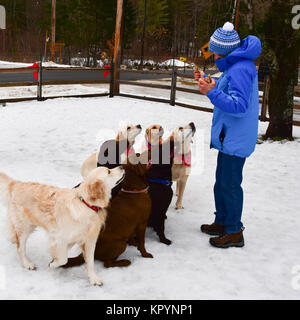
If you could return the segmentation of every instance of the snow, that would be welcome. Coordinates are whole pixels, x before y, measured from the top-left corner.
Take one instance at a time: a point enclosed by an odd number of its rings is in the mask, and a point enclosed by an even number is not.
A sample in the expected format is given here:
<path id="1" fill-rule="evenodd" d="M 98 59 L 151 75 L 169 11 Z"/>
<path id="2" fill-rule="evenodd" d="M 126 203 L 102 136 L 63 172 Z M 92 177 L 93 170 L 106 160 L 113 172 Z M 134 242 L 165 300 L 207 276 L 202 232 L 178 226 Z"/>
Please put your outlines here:
<path id="1" fill-rule="evenodd" d="M 96 87 L 92 86 L 76 84 L 78 85 L 43 85 L 42 90 L 43 97 L 64 96 L 72 95 L 89 94 L 93 94 L 97 93 L 100 94 L 109 92 L 109 88 L 107 84 L 100 87 Z M 0 87 L 0 99 L 26 98 L 33 97 L 37 97 L 37 86 L 16 86 L 14 87 Z"/>
<path id="2" fill-rule="evenodd" d="M 76 99 L 72 98 L 6 104 L 6 108 L 0 108 L 1 141 L 0 146 L 0 170 L 16 179 L 72 188 L 81 180 L 80 167 L 85 158 L 98 149 L 102 130 L 112 129 L 112 138 L 121 123 L 141 124 L 144 130 L 150 124 L 159 122 L 165 129 L 165 135 L 177 126 L 193 121 L 198 129 L 193 148 L 193 166 L 199 168 L 189 177 L 183 201 L 184 210 L 175 211 L 175 195 L 169 209 L 166 224 L 166 234 L 173 242 L 171 246 L 161 244 L 152 230 L 146 230 L 146 247 L 155 259 L 143 259 L 135 248 L 129 246 L 121 258 L 129 258 L 133 264 L 127 268 L 105 269 L 102 262 L 96 260 L 95 269 L 105 284 L 102 288 L 90 286 L 84 266 L 71 269 L 50 270 L 47 264 L 51 261 L 46 232 L 40 228 L 30 236 L 27 247 L 27 254 L 37 266 L 37 271 L 24 270 L 21 266 L 15 245 L 6 240 L 4 230 L 6 209 L 0 204 L 0 299 L 143 299 L 299 299 L 298 286 L 293 285 L 296 275 L 292 272 L 300 263 L 298 234 L 300 228 L 299 169 L 300 147 L 300 127 L 294 127 L 295 142 L 265 142 L 257 145 L 255 153 L 245 162 L 243 189 L 245 194 L 243 216 L 245 243 L 244 248 L 217 249 L 209 245 L 209 236 L 200 232 L 200 224 L 212 222 L 214 217 L 213 187 L 215 174 L 217 151 L 209 149 L 210 133 L 212 114 L 165 104 L 118 97 Z M 143 140 L 144 131 L 138 138 L 135 147 L 137 151 Z M 265 133 L 267 123 L 260 122 L 259 133 Z M 70 255 L 76 255 L 77 248 L 72 248 Z"/>
<path id="3" fill-rule="evenodd" d="M 186 67 L 191 65 L 187 63 L 179 60 L 177 59 L 170 59 L 165 61 L 162 64 L 162 65 L 173 66 L 173 64 L 177 67 L 183 67 L 185 66 Z"/>
<path id="4" fill-rule="evenodd" d="M 3 68 L 22 68 L 32 66 L 35 61 L 34 61 L 31 63 L 23 63 L 15 62 L 1 61 L 0 59 L 0 69 Z M 55 63 L 51 61 L 46 61 L 44 62 L 43 63 L 43 67 L 51 67 L 62 68 L 66 68 L 77 67 L 77 66 L 61 64 Z"/>
<path id="5" fill-rule="evenodd" d="M 173 65 L 173 60 L 176 67 L 193 67 L 193 64 L 185 63 L 184 62 L 177 59 L 169 59 L 161 62 L 157 62 L 153 60 L 144 60 L 143 63 L 145 65 L 150 65 L 167 66 L 172 67 Z M 136 66 L 140 64 L 140 60 L 138 59 L 133 60 L 129 59 L 124 59 L 124 63 L 130 66 Z"/>
<path id="6" fill-rule="evenodd" d="M 3 61 L 0 60 L 0 68 L 21 68 L 31 66 L 33 63 L 32 64 L 24 63 L 13 62 Z"/>

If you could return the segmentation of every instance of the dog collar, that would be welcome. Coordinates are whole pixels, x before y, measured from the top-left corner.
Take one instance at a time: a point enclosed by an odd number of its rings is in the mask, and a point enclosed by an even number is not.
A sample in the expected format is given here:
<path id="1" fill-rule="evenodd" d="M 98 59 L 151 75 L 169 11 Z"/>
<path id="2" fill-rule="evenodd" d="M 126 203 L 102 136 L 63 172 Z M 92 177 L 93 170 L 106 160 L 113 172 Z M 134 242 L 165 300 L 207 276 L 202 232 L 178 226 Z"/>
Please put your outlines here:
<path id="1" fill-rule="evenodd" d="M 129 147 L 131 148 L 127 148 L 126 151 L 126 155 L 129 156 L 135 153 L 135 151 L 133 147 Z"/>
<path id="2" fill-rule="evenodd" d="M 126 190 L 122 188 L 121 191 L 125 192 L 126 193 L 136 194 L 141 193 L 147 193 L 148 191 L 148 187 L 144 189 L 142 189 Z"/>
<path id="3" fill-rule="evenodd" d="M 178 160 L 183 164 L 188 167 L 192 166 L 191 165 L 191 151 L 190 151 L 186 154 L 175 154 L 175 158 Z"/>
<path id="4" fill-rule="evenodd" d="M 149 150 L 151 149 L 151 145 L 146 138 L 146 145 Z"/>
<path id="5" fill-rule="evenodd" d="M 146 137 L 145 143 L 146 141 L 146 145 L 149 150 L 151 150 L 152 145 L 151 145 L 147 139 Z M 163 142 L 159 141 L 159 145 L 162 145 L 162 143 Z"/>
<path id="6" fill-rule="evenodd" d="M 98 213 L 101 208 L 96 206 L 90 205 L 81 197 L 79 199 L 88 207 L 97 213 Z"/>

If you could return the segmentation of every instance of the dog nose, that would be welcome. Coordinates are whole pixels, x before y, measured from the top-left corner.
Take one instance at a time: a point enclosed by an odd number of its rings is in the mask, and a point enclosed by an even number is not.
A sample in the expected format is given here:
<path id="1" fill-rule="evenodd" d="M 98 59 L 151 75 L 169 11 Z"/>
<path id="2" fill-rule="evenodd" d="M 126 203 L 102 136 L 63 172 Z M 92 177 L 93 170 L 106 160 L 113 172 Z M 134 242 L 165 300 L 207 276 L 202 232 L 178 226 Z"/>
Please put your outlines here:
<path id="1" fill-rule="evenodd" d="M 194 122 L 190 122 L 192 123 L 189 123 L 189 125 L 194 133 L 196 130 L 196 126 L 195 128 Z"/>
<path id="2" fill-rule="evenodd" d="M 136 126 L 138 129 L 142 129 L 141 125 L 139 124 Z"/>

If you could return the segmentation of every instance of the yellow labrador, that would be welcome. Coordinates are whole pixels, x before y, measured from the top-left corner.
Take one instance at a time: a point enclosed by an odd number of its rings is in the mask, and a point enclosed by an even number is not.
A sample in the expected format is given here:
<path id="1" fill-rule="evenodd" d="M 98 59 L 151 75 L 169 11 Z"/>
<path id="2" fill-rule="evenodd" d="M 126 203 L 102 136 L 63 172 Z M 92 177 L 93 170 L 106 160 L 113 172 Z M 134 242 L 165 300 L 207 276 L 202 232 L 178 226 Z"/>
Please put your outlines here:
<path id="1" fill-rule="evenodd" d="M 83 251 L 90 283 L 94 285 L 102 285 L 102 282 L 96 274 L 94 270 L 94 254 L 96 242 L 101 228 L 105 225 L 106 213 L 105 208 L 109 205 L 111 190 L 117 184 L 121 182 L 124 177 L 124 169 L 118 167 L 112 170 L 102 167 L 92 170 L 77 189 L 64 189 L 32 182 L 23 182 L 14 180 L 3 173 L 0 173 L 0 201 L 7 206 L 7 223 L 9 240 L 16 243 L 19 256 L 23 267 L 30 270 L 35 269 L 35 265 L 30 261 L 26 255 L 26 242 L 29 236 L 37 226 L 45 229 L 49 235 L 50 249 L 53 260 L 49 265 L 50 268 L 56 268 L 68 262 L 68 249 L 75 244 L 79 245 Z"/>
<path id="2" fill-rule="evenodd" d="M 151 149 L 151 146 L 154 145 L 161 144 L 162 142 L 162 137 L 164 133 L 164 130 L 162 126 L 157 124 L 153 124 L 146 129 L 145 134 L 145 140 L 142 144 L 141 149 L 141 153 L 142 153 Z"/>
<path id="3" fill-rule="evenodd" d="M 189 174 L 190 176 L 191 169 L 191 147 L 192 139 L 194 135 L 196 130 L 195 126 L 193 122 L 192 122 L 185 126 L 181 126 L 175 129 L 170 135 L 174 137 L 174 141 L 179 142 L 180 147 L 177 148 L 175 153 L 174 160 L 172 168 L 172 180 L 176 182 L 176 191 L 177 199 L 175 209 L 183 209 L 182 202 L 183 196 Z"/>

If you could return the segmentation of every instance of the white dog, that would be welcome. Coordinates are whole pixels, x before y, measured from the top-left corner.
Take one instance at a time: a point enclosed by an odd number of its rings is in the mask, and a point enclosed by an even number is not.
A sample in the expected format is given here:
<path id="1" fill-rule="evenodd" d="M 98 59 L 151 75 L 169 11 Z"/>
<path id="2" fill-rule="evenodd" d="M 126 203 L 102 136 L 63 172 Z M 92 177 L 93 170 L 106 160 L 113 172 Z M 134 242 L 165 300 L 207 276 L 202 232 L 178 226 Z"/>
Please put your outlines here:
<path id="1" fill-rule="evenodd" d="M 140 125 L 127 125 L 119 130 L 117 135 L 116 138 L 116 143 L 118 143 L 121 141 L 127 140 L 127 142 L 129 150 L 131 149 L 134 143 L 137 136 L 137 135 L 141 133 L 142 129 Z M 83 163 L 81 169 L 81 173 L 82 177 L 86 177 L 89 173 L 92 170 L 97 167 L 97 163 L 99 155 L 99 151 L 89 156 Z M 122 160 L 127 159 L 127 154 L 122 154 L 121 157 Z"/>
<path id="2" fill-rule="evenodd" d="M 177 198 L 176 205 L 175 209 L 183 209 L 182 202 L 183 196 L 189 174 L 190 176 L 191 169 L 191 146 L 192 140 L 196 130 L 195 126 L 193 122 L 192 122 L 187 125 L 176 128 L 170 135 L 174 137 L 174 141 L 179 142 L 180 146 L 176 150 L 173 164 L 172 169 L 172 180 L 176 182 L 176 192 Z"/>
<path id="3" fill-rule="evenodd" d="M 14 180 L 3 173 L 0 173 L 0 201 L 7 206 L 7 223 L 9 239 L 17 245 L 17 250 L 23 267 L 30 270 L 35 269 L 35 265 L 26 257 L 26 242 L 28 237 L 37 226 L 44 228 L 49 233 L 50 249 L 53 260 L 49 265 L 50 268 L 56 268 L 67 263 L 68 259 L 68 249 L 76 243 L 81 247 L 87 267 L 88 274 L 91 284 L 96 285 L 102 285 L 102 280 L 94 273 L 94 256 L 95 246 L 100 230 L 104 226 L 106 217 L 106 208 L 109 204 L 111 189 L 124 179 L 124 169 L 120 167 L 111 170 L 101 167 L 93 170 L 84 180 L 77 189 L 63 189 L 56 187 L 30 182 L 23 182 Z"/>

